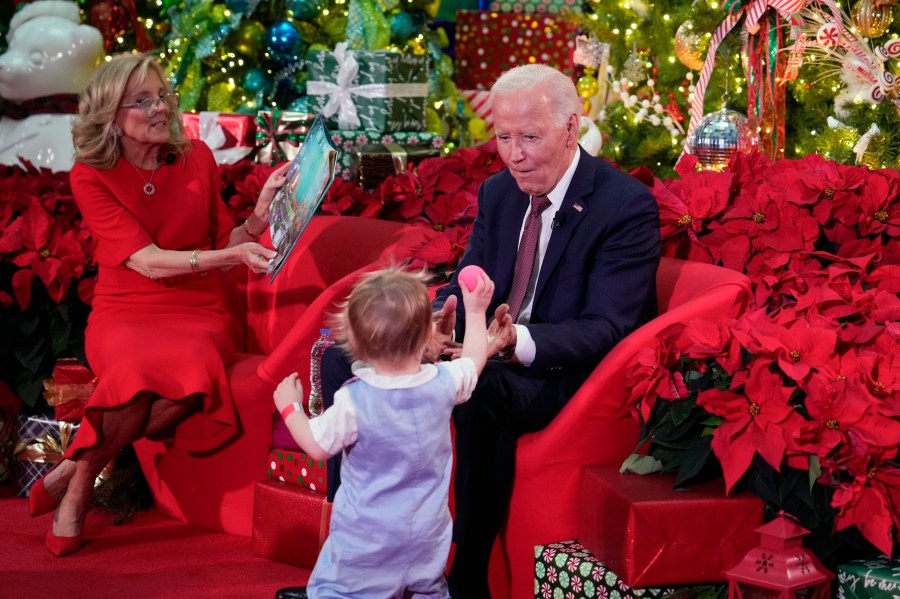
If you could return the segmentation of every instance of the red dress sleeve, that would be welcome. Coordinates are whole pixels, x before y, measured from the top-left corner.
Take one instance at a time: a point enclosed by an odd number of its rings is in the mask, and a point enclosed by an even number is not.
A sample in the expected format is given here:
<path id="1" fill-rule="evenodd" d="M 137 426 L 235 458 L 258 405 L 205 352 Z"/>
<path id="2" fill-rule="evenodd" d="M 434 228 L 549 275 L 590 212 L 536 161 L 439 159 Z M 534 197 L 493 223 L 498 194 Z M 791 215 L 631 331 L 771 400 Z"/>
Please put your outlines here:
<path id="1" fill-rule="evenodd" d="M 116 198 L 111 191 L 99 178 L 96 169 L 82 163 L 76 163 L 70 171 L 70 182 L 75 200 L 97 244 L 97 261 L 101 266 L 115 267 L 120 265 L 135 252 L 153 243 L 151 236 L 132 214 Z"/>

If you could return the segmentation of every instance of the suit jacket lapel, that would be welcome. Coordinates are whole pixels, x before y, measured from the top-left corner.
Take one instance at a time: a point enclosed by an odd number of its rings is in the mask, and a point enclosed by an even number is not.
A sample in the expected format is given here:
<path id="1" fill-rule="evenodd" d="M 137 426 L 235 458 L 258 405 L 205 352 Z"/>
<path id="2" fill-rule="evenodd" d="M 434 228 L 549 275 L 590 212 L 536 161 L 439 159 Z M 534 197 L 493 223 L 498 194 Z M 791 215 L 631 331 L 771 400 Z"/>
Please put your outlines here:
<path id="1" fill-rule="evenodd" d="M 541 267 L 535 291 L 535 303 L 539 299 L 547 280 L 557 265 L 581 219 L 585 217 L 591 208 L 584 199 L 591 193 L 596 170 L 591 156 L 579 148 L 581 153 L 577 167 L 558 213 L 565 214 L 565 224 L 553 230 Z"/>

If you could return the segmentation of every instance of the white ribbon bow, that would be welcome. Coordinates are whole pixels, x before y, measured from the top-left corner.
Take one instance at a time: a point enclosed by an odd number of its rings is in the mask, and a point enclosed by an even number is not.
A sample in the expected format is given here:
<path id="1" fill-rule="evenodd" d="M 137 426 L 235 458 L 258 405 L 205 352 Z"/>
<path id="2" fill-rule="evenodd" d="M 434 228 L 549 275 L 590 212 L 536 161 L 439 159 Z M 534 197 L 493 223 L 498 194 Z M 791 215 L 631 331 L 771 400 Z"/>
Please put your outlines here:
<path id="1" fill-rule="evenodd" d="M 246 157 L 254 148 L 249 147 L 241 147 L 223 148 L 226 141 L 225 133 L 218 121 L 218 116 L 220 113 L 212 111 L 201 111 L 199 117 L 199 138 L 211 149 L 218 164 L 233 164 Z"/>
<path id="2" fill-rule="evenodd" d="M 337 113 L 339 130 L 359 130 L 361 125 L 354 97 L 375 98 L 400 97 L 423 97 L 427 95 L 427 83 L 406 83 L 353 85 L 359 72 L 359 64 L 353 50 L 348 49 L 347 42 L 341 42 L 336 45 L 333 53 L 338 64 L 336 83 L 316 80 L 307 82 L 307 94 L 314 96 L 328 96 L 328 100 L 320 113 L 327 119 Z"/>
<path id="3" fill-rule="evenodd" d="M 867 150 L 871 140 L 874 136 L 882 133 L 876 124 L 872 123 L 868 131 L 860 137 L 853 149 L 856 154 L 856 160 L 857 164 L 861 163 L 863 156 Z"/>

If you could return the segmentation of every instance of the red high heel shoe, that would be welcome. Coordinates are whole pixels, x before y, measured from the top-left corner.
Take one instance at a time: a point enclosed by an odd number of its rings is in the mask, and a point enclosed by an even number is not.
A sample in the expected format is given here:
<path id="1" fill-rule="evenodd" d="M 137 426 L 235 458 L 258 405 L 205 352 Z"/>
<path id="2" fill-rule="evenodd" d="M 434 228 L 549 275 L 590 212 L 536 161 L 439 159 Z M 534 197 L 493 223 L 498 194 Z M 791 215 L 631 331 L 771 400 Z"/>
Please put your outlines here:
<path id="1" fill-rule="evenodd" d="M 53 534 L 53 523 L 52 521 L 45 540 L 45 544 L 48 550 L 55 556 L 60 557 L 76 552 L 82 548 L 83 544 L 83 534 L 87 513 L 90 510 L 86 510 L 81 517 L 81 523 L 82 533 L 74 536 L 58 536 Z"/>
<path id="2" fill-rule="evenodd" d="M 52 533 L 52 524 L 47 534 L 45 542 L 47 548 L 54 556 L 61 557 L 73 553 L 81 549 L 83 545 L 83 533 L 76 536 L 57 536 Z"/>
<path id="3" fill-rule="evenodd" d="M 29 496 L 29 510 L 31 517 L 36 517 L 54 511 L 61 501 L 55 498 L 48 493 L 44 484 L 46 477 L 64 460 L 60 460 L 40 479 L 32 485 Z"/>

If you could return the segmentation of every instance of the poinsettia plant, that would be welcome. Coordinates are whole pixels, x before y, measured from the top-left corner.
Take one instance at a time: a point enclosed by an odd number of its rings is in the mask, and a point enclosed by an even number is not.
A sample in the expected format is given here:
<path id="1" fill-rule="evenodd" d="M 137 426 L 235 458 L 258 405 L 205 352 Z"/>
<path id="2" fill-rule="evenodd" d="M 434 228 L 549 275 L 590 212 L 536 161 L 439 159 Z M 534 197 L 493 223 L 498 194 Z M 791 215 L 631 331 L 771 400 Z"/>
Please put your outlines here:
<path id="1" fill-rule="evenodd" d="M 696 172 L 694 157 L 687 156 L 677 166 L 681 179 L 655 182 L 654 191 L 660 205 L 664 255 L 700 260 L 742 271 L 751 279 L 756 306 L 740 318 L 718 324 L 698 320 L 669 327 L 660 334 L 656 345 L 638 353 L 628 372 L 635 414 L 642 424 L 640 468 L 675 472 L 677 487 L 721 473 L 729 492 L 747 488 L 761 496 L 773 510 L 785 509 L 818 535 L 822 557 L 840 550 L 838 532 L 852 529 L 884 554 L 891 555 L 900 539 L 900 350 L 900 176 L 897 172 L 837 165 L 815 155 L 773 163 L 759 154 L 737 155 L 724 172 Z"/>

